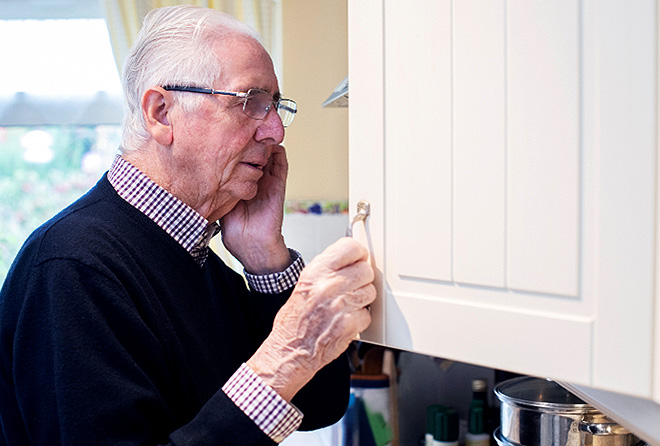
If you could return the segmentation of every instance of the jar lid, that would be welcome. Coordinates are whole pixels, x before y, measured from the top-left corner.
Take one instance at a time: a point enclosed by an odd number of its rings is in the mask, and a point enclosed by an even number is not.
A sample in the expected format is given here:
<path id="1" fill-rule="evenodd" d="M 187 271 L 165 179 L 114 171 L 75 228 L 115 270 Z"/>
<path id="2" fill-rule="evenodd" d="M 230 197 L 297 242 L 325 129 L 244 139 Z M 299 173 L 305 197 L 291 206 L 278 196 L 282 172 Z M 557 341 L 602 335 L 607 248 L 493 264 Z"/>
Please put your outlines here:
<path id="1" fill-rule="evenodd" d="M 435 414 L 435 421 L 434 438 L 436 441 L 447 442 L 453 442 L 458 440 L 459 436 L 459 419 L 457 411 L 453 408 L 448 407 L 443 410 L 441 410 Z"/>
<path id="2" fill-rule="evenodd" d="M 435 431 L 435 417 L 437 413 L 446 409 L 446 406 L 439 404 L 428 405 L 426 411 L 426 433 L 433 435 Z"/>
<path id="3" fill-rule="evenodd" d="M 473 400 L 470 405 L 468 416 L 468 432 L 472 434 L 481 434 L 486 432 L 485 421 L 485 411 L 483 401 L 477 400 Z"/>

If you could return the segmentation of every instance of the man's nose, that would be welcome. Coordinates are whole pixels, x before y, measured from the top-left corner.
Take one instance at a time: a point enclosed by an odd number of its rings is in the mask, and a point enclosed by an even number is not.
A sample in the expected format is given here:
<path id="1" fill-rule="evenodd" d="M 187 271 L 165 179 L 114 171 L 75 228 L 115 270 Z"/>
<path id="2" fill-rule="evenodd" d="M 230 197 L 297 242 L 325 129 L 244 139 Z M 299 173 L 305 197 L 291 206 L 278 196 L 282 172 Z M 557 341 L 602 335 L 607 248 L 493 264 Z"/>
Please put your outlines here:
<path id="1" fill-rule="evenodd" d="M 258 127 L 255 137 L 258 142 L 267 139 L 272 139 L 275 144 L 280 144 L 284 138 L 284 128 L 281 119 L 275 107 L 271 108 Z"/>

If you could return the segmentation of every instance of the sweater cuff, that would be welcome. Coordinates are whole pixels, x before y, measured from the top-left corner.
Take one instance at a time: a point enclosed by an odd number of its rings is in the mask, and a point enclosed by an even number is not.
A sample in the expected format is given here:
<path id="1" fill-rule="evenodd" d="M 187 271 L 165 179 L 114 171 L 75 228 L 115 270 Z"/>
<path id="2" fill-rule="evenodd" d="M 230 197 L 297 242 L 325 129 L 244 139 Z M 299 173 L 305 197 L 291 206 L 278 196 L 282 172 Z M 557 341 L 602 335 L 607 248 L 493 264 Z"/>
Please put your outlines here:
<path id="1" fill-rule="evenodd" d="M 244 270 L 245 277 L 251 289 L 260 293 L 267 294 L 279 294 L 295 286 L 305 264 L 300 253 L 290 248 L 289 250 L 293 263 L 287 269 L 281 272 L 265 275 L 253 275 Z"/>
<path id="2" fill-rule="evenodd" d="M 222 389 L 233 402 L 267 435 L 275 442 L 280 443 L 288 436 L 297 430 L 302 421 L 303 415 L 295 406 L 287 402 L 271 388 L 255 373 L 244 363 L 240 367 L 225 384 Z"/>

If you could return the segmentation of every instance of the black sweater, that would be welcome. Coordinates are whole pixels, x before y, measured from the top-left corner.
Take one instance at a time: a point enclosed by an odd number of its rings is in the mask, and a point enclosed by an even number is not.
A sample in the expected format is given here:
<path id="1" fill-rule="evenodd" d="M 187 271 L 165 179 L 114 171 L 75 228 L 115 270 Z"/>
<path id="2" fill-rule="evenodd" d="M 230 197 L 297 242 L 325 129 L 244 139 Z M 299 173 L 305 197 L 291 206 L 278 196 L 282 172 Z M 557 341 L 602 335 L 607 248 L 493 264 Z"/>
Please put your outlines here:
<path id="1" fill-rule="evenodd" d="M 272 444 L 270 440 L 220 389 L 237 368 L 250 357 L 270 331 L 274 316 L 291 292 L 271 296 L 247 290 L 243 279 L 212 253 L 201 269 L 187 252 L 151 220 L 119 197 L 104 176 L 91 191 L 34 232 L 28 239 L 14 262 L 0 293 L 0 418 L 4 440 L 0 435 L 0 444 L 72 445 L 133 444 L 219 445 Z M 344 412 L 348 400 L 349 380 L 347 360 L 343 356 L 322 370 L 292 401 L 305 415 L 301 429 L 315 429 L 336 422 Z"/>

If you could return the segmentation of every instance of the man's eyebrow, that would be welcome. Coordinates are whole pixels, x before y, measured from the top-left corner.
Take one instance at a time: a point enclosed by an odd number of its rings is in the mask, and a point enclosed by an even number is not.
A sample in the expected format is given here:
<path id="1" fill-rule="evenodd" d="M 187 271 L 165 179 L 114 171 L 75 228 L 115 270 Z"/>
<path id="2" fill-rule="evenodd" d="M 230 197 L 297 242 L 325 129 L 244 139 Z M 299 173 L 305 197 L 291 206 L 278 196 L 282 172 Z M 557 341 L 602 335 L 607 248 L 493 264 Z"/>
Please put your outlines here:
<path id="1" fill-rule="evenodd" d="M 268 88 L 265 88 L 253 86 L 245 90 L 242 91 L 247 91 L 250 89 L 254 89 L 266 92 L 270 91 L 269 90 Z M 273 95 L 273 100 L 277 101 L 278 100 L 282 98 L 281 92 L 280 91 L 276 91 Z"/>

